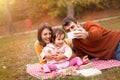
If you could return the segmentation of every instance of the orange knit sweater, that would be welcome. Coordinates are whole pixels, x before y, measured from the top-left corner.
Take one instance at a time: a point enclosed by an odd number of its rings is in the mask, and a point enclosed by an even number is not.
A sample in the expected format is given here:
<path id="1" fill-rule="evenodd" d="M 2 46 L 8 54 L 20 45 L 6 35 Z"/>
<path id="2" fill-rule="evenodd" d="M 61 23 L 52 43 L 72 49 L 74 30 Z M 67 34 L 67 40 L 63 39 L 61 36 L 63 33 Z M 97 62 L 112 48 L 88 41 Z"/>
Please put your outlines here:
<path id="1" fill-rule="evenodd" d="M 83 24 L 83 28 L 87 31 L 88 31 L 88 38 L 83 40 L 84 39 L 73 39 L 73 44 L 76 50 L 77 55 L 81 57 L 85 56 L 83 55 L 89 55 L 87 56 L 98 58 L 105 59 L 109 59 L 114 57 L 114 55 L 116 48 L 118 44 L 119 41 L 120 43 L 120 30 L 116 31 L 114 31 L 107 29 L 96 23 L 91 21 L 92 22 L 88 21 L 90 22 L 85 22 L 87 23 Z"/>

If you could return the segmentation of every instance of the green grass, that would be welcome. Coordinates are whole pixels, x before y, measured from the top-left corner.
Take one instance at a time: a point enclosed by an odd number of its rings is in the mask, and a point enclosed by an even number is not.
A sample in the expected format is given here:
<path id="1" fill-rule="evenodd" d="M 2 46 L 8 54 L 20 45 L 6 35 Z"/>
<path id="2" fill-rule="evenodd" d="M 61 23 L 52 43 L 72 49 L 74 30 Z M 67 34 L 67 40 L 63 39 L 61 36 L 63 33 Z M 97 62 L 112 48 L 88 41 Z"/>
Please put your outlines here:
<path id="1" fill-rule="evenodd" d="M 103 21 L 98 22 L 105 27 L 109 29 L 116 30 L 120 30 L 120 18 L 115 19 Z"/>
<path id="2" fill-rule="evenodd" d="M 35 32 L 31 33 L 30 33 L 18 35 L 12 35 L 7 37 L 1 38 L 0 39 L 0 63 L 1 61 L 0 66 L 0 80 L 39 80 L 35 78 L 26 73 L 26 64 L 31 63 L 31 64 L 33 63 L 37 63 L 39 62 L 36 55 L 34 50 L 33 47 L 34 43 L 36 40 L 36 33 Z M 65 76 L 67 77 L 55 78 L 51 80 L 119 80 L 120 78 L 120 67 L 116 68 L 118 67 L 110 69 L 102 70 L 103 74 L 101 75 L 88 78 L 80 77 L 82 76 Z M 99 23 L 107 28 L 115 30 L 120 30 L 120 18 L 111 20 L 105 21 L 103 21 L 99 22 Z"/>
<path id="3" fill-rule="evenodd" d="M 32 77 L 28 75 L 25 70 L 27 62 L 28 63 L 34 63 L 38 61 L 35 53 L 33 49 L 33 45 L 36 39 L 36 33 L 31 33 L 27 34 L 19 35 L 11 36 L 3 38 L 0 39 L 0 63 L 1 61 L 0 68 L 0 80 L 2 79 L 3 80 L 17 80 L 15 79 L 20 80 L 18 79 L 22 80 L 26 80 Z"/>

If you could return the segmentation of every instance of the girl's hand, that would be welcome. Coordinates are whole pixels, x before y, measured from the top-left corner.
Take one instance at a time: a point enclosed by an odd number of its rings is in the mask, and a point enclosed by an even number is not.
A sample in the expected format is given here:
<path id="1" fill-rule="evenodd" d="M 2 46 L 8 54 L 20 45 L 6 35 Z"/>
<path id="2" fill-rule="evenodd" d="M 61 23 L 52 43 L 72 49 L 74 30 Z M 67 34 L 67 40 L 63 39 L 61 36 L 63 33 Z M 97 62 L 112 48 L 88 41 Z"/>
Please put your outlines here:
<path id="1" fill-rule="evenodd" d="M 54 56 L 54 58 L 57 62 L 58 61 L 61 59 L 61 56 L 57 55 L 58 56 Z"/>
<path id="2" fill-rule="evenodd" d="M 52 52 L 48 52 L 46 56 L 45 54 L 45 59 L 48 60 L 54 59 L 53 58 L 53 57 L 51 53 Z"/>
<path id="3" fill-rule="evenodd" d="M 57 61 L 59 61 L 66 58 L 64 54 L 60 54 L 55 56 L 54 55 L 54 59 Z"/>

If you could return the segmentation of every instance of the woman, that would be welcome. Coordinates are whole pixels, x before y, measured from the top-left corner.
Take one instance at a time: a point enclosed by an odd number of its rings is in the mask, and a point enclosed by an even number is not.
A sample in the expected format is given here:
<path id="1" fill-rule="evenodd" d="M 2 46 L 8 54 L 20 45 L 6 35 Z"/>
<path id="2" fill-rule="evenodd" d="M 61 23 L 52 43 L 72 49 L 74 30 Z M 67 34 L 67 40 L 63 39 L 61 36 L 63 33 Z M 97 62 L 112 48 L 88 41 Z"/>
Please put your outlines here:
<path id="1" fill-rule="evenodd" d="M 44 23 L 40 25 L 37 32 L 37 39 L 39 39 L 35 42 L 34 47 L 35 50 L 40 62 L 41 65 L 42 63 L 42 65 L 46 63 L 47 62 L 43 60 L 40 55 L 42 51 L 43 47 L 47 46 L 45 45 L 51 42 L 52 40 L 52 36 L 53 32 L 51 27 L 48 23 Z M 70 42 L 66 39 L 65 40 L 66 44 L 70 46 L 71 48 L 71 46 Z M 49 59 L 51 56 L 51 54 L 50 53 L 46 53 L 49 54 L 45 57 Z M 76 55 L 73 53 L 72 57 L 73 57 Z"/>

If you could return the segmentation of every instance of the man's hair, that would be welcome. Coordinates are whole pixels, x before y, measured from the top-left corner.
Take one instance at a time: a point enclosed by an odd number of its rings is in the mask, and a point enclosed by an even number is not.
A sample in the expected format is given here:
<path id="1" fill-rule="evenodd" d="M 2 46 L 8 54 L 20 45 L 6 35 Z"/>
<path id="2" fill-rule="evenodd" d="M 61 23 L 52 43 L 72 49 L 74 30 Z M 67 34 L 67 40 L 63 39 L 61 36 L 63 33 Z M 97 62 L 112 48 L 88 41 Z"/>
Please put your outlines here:
<path id="1" fill-rule="evenodd" d="M 69 26 L 69 25 L 71 21 L 75 23 L 76 24 L 77 24 L 77 20 L 73 17 L 68 17 L 68 16 L 64 18 L 62 22 L 62 27 L 64 30 L 65 26 Z"/>
<path id="2" fill-rule="evenodd" d="M 56 38 L 62 36 L 60 35 L 64 34 L 64 39 L 65 37 L 65 32 L 60 28 L 54 28 L 53 31 L 53 35 L 52 40 L 53 44 Z"/>

